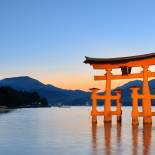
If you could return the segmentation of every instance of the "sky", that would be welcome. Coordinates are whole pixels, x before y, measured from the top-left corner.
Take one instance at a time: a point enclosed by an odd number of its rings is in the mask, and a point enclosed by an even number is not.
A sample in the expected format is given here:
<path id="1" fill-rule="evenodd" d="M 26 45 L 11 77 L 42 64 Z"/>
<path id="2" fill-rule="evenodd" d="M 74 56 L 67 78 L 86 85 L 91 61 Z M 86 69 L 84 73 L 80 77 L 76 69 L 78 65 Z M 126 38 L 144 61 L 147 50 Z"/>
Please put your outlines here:
<path id="1" fill-rule="evenodd" d="M 104 89 L 105 85 L 104 81 L 94 82 L 93 76 L 96 72 L 92 70 L 92 67 L 83 63 L 85 56 L 105 58 L 110 57 L 114 57 L 127 56 L 155 52 L 155 0 L 0 0 L 0 79 L 19 76 L 29 76 L 37 79 L 44 83 L 48 83 L 62 88 L 71 89 L 78 89 L 87 90 L 91 87 L 99 87 Z M 128 81 L 113 81 L 112 83 L 114 88 Z"/>

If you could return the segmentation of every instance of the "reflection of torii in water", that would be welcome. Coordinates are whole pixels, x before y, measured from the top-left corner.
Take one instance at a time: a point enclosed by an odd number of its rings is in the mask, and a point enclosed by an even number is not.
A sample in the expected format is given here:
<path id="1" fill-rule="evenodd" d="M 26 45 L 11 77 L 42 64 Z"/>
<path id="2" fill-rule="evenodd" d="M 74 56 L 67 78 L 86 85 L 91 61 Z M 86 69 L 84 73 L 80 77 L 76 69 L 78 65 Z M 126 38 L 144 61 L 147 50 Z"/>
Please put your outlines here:
<path id="1" fill-rule="evenodd" d="M 111 123 L 105 123 L 104 126 L 104 145 L 103 150 L 99 150 L 103 153 L 98 153 L 99 149 L 98 146 L 99 142 L 98 144 L 99 137 L 98 139 L 97 135 L 98 137 L 97 132 L 98 130 L 96 129 L 100 128 L 96 125 L 98 124 L 92 123 L 92 141 L 93 155 L 102 154 L 111 155 L 112 148 L 111 141 L 111 140 L 116 137 L 111 137 L 111 133 L 112 125 Z M 121 124 L 119 123 L 117 123 L 116 134 L 117 146 L 120 146 L 121 136 Z"/>
<path id="2" fill-rule="evenodd" d="M 104 154 L 109 155 L 116 154 L 120 154 L 124 146 L 122 145 L 123 141 L 122 132 L 122 128 L 120 123 L 117 123 L 117 128 L 113 127 L 111 123 L 104 123 L 104 128 L 99 128 L 102 126 L 97 126 L 97 124 L 96 123 L 92 123 L 92 153 L 93 155 Z M 149 155 L 150 151 L 151 139 L 151 134 L 152 128 L 151 124 L 144 124 L 143 130 L 139 129 L 137 125 L 133 125 L 132 128 L 131 132 L 132 136 L 132 147 L 131 149 L 132 153 L 130 154 L 134 155 L 138 155 L 140 153 L 144 155 Z M 100 143 L 101 138 L 100 135 L 102 135 L 99 131 L 99 129 L 104 129 L 104 145 Z M 116 135 L 111 136 L 112 132 L 116 133 Z M 116 142 L 115 145 L 113 145 L 111 144 L 115 141 Z M 140 137 L 143 139 L 139 139 L 139 135 L 143 135 Z M 99 145 L 104 146 L 102 149 L 99 146 Z M 117 148 L 115 151 L 115 153 L 113 147 Z M 140 146 L 138 145 L 142 143 L 143 141 L 142 146 Z M 113 132 L 111 130 L 114 129 Z M 116 132 L 114 132 L 115 131 L 116 129 Z M 113 149 L 113 153 L 112 151 Z M 140 151 L 142 152 L 139 152 Z"/>
<path id="3" fill-rule="evenodd" d="M 137 125 L 133 125 L 132 128 L 132 134 L 133 146 L 133 150 L 132 148 L 133 155 L 138 155 L 138 151 L 141 150 L 143 153 L 143 155 L 149 155 L 150 150 L 151 138 L 151 134 L 152 128 L 151 124 L 144 124 L 143 129 L 144 130 L 141 130 L 143 136 L 143 140 L 139 140 L 142 141 L 143 141 L 143 145 L 142 148 L 144 149 L 138 149 L 138 140 L 139 130 Z"/>
<path id="4" fill-rule="evenodd" d="M 121 91 L 117 90 L 116 95 L 111 95 L 111 80 L 125 79 L 138 78 L 142 78 L 143 80 L 143 84 L 142 91 L 143 89 L 143 94 L 138 94 L 138 89 L 140 88 L 134 87 L 131 88 L 132 92 L 132 123 L 134 124 L 138 124 L 138 116 L 143 116 L 143 122 L 146 123 L 152 123 L 152 118 L 155 114 L 155 113 L 151 111 L 151 99 L 155 99 L 155 95 L 151 95 L 148 83 L 148 78 L 153 77 L 155 77 L 155 72 L 152 72 L 148 70 L 149 66 L 154 65 L 155 65 L 155 52 L 150 54 L 141 55 L 128 57 L 114 58 L 92 58 L 86 57 L 86 59 L 83 63 L 90 64 L 95 69 L 102 69 L 106 71 L 105 75 L 98 76 L 94 76 L 94 80 L 106 80 L 106 82 L 105 95 L 98 95 L 97 92 L 100 89 L 94 88 L 91 89 L 92 93 L 92 120 L 95 124 L 97 121 L 97 116 L 101 116 L 100 115 L 104 116 L 104 121 L 107 122 L 111 122 L 112 118 L 112 115 L 117 115 L 118 119 L 116 120 L 120 121 L 121 119 Z M 96 108 L 97 100 L 104 100 L 104 111 L 99 112 Z M 117 100 L 117 106 L 118 106 L 116 111 L 111 111 L 111 100 Z M 141 67 L 143 68 L 143 72 L 139 73 L 132 73 L 132 67 Z M 114 75 L 111 73 L 112 69 L 117 69 L 115 68 L 120 68 L 123 74 L 119 75 Z M 142 112 L 138 112 L 138 99 L 142 99 L 143 100 L 142 105 L 143 110 Z"/>

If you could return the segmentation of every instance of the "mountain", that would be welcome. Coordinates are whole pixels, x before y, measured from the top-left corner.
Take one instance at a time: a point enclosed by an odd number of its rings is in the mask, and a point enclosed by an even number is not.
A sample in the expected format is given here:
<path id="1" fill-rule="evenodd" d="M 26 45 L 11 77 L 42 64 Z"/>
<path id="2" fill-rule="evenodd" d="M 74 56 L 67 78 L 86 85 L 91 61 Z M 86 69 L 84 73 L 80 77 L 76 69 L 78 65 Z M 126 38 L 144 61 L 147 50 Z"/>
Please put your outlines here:
<path id="1" fill-rule="evenodd" d="M 41 96 L 46 98 L 47 99 L 49 104 L 52 105 L 62 105 L 60 104 L 67 105 L 85 105 L 86 102 L 90 102 L 90 93 L 88 92 L 83 91 L 79 90 L 69 90 L 58 88 L 52 85 L 46 85 L 35 79 L 31 78 L 27 76 L 21 76 L 23 77 L 18 77 L 8 78 L 1 80 L 0 81 L 0 87 L 4 86 L 8 86 L 13 88 L 17 90 L 21 90 L 31 92 L 35 91 L 36 92 Z"/>
<path id="2" fill-rule="evenodd" d="M 143 84 L 141 80 L 134 80 L 136 81 L 131 81 L 119 87 L 116 87 L 122 90 L 122 101 L 124 105 L 131 105 L 132 100 L 131 99 L 131 92 L 130 87 L 133 86 L 140 86 L 141 88 L 139 91 L 139 93 L 142 93 L 142 86 Z M 149 83 L 150 90 L 151 94 L 155 94 L 155 91 L 153 90 L 155 87 L 155 80 L 153 79 L 154 80 L 150 80 Z M 155 105 L 155 100 L 152 100 L 152 105 Z M 139 105 L 141 105 L 142 101 L 143 100 L 139 100 Z"/>
<path id="3" fill-rule="evenodd" d="M 0 87 L 4 86 L 8 86 L 13 88 L 17 90 L 22 90 L 30 92 L 37 92 L 41 97 L 45 97 L 50 105 L 83 105 L 90 104 L 90 92 L 87 92 L 79 90 L 72 90 L 62 89 L 48 84 L 46 85 L 35 79 L 31 78 L 27 76 L 22 76 L 24 77 L 18 77 L 8 78 L 1 80 L 0 81 Z M 123 90 L 122 99 L 123 106 L 124 105 L 131 105 L 131 92 L 130 87 L 133 86 L 141 86 L 142 88 L 142 81 L 138 80 L 134 80 L 136 81 L 131 81 L 117 88 Z M 150 80 L 149 83 L 150 89 L 152 94 L 154 94 L 154 92 L 153 88 L 155 88 L 155 80 Z M 100 101 L 99 104 L 103 104 L 103 101 Z M 155 102 L 151 102 L 153 103 L 154 106 L 155 104 Z M 140 94 L 142 91 L 143 90 L 140 90 Z M 114 94 L 114 91 L 111 93 Z M 114 103 L 115 102 L 111 103 L 114 104 Z M 139 104 L 141 103 L 140 101 Z"/>

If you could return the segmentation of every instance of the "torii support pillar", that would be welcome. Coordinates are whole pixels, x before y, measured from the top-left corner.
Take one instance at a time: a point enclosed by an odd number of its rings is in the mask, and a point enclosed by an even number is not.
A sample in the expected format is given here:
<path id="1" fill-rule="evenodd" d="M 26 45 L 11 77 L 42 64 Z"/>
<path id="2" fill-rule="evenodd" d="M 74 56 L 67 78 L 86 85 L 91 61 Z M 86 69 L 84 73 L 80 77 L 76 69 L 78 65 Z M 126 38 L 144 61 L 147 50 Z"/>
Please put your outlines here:
<path id="1" fill-rule="evenodd" d="M 129 88 L 132 90 L 132 96 L 131 94 L 132 100 L 132 124 L 134 125 L 138 125 L 139 123 L 138 118 L 139 114 L 138 109 L 138 97 L 139 99 L 138 90 L 141 88 L 138 86 L 133 86 Z"/>
<path id="2" fill-rule="evenodd" d="M 118 89 L 117 90 L 116 88 L 115 93 L 117 97 L 116 102 L 116 108 L 117 122 L 120 123 L 121 123 L 122 119 L 121 116 L 122 118 L 122 107 L 121 109 L 122 105 L 121 98 L 122 90 Z"/>
<path id="3" fill-rule="evenodd" d="M 92 110 L 91 114 L 92 118 L 92 123 L 97 123 L 97 92 L 100 90 L 97 88 L 91 88 L 90 91 L 92 91 L 91 100 L 92 98 Z"/>
<path id="4" fill-rule="evenodd" d="M 106 87 L 105 94 L 106 98 L 105 96 L 104 111 L 104 122 L 111 122 L 112 117 L 111 108 L 111 70 L 113 70 L 109 67 L 110 68 L 106 68 Z"/>
<path id="5" fill-rule="evenodd" d="M 149 71 L 148 70 L 148 66 L 146 65 L 144 66 L 143 67 L 143 100 L 142 104 L 143 110 L 143 123 L 152 123 L 152 117 L 151 106 L 151 102 L 150 91 L 148 81 L 148 75 Z"/>

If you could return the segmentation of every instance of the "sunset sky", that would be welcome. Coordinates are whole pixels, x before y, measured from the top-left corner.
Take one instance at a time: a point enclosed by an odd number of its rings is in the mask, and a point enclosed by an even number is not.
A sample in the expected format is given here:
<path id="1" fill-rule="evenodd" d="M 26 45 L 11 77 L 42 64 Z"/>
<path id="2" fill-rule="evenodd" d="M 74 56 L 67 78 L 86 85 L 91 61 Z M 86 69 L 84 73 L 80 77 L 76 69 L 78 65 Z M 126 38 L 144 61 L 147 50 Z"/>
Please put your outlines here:
<path id="1" fill-rule="evenodd" d="M 30 76 L 39 80 L 45 83 L 49 83 L 62 88 L 73 89 L 81 89 L 86 90 L 90 87 L 94 87 L 99 86 L 104 88 L 104 82 L 94 82 L 93 79 L 94 71 L 89 65 L 83 64 L 84 56 L 97 57 L 112 57 L 125 56 L 155 52 L 155 0 L 0 0 L 0 79 L 17 76 Z M 127 81 L 113 81 L 113 87 L 120 85 Z"/>

